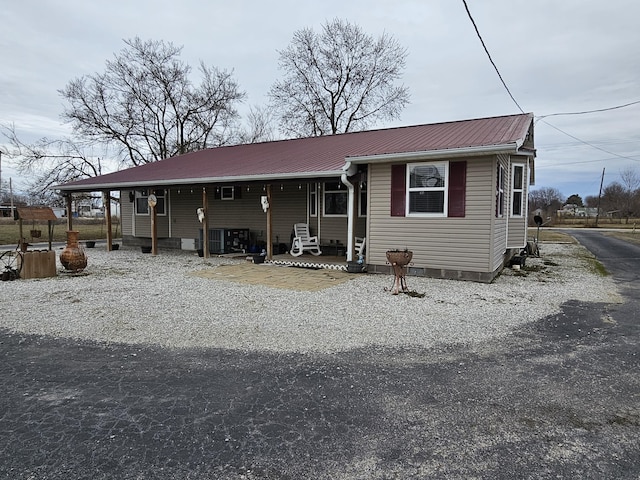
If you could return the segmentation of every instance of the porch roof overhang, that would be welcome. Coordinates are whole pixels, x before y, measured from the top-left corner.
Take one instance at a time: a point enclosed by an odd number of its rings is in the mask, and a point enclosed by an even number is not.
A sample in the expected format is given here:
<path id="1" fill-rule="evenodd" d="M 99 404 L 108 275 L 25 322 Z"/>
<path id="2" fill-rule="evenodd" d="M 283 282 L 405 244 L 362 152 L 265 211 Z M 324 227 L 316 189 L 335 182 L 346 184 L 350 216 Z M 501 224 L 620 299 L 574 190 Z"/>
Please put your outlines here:
<path id="1" fill-rule="evenodd" d="M 166 187 L 190 185 L 200 185 L 230 183 L 245 183 L 278 181 L 295 180 L 308 180 L 320 178 L 334 178 L 339 177 L 344 173 L 344 169 L 339 170 L 314 172 L 272 174 L 264 175 L 259 174 L 255 175 L 247 175 L 212 177 L 201 177 L 178 179 L 152 179 L 146 180 L 93 183 L 89 186 L 77 185 L 58 185 L 51 188 L 62 192 L 75 193 L 85 192 L 122 190 L 133 189 L 143 187 Z"/>

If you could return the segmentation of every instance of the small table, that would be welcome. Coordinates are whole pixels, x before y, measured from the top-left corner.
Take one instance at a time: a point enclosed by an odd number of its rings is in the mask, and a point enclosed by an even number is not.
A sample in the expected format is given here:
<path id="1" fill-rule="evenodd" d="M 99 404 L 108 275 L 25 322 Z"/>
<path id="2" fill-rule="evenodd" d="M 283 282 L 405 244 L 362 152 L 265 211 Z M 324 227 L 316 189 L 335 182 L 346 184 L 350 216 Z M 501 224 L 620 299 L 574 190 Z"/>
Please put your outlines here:
<path id="1" fill-rule="evenodd" d="M 319 245 L 323 255 L 346 256 L 346 245 L 339 243 L 333 243 L 329 244 Z"/>

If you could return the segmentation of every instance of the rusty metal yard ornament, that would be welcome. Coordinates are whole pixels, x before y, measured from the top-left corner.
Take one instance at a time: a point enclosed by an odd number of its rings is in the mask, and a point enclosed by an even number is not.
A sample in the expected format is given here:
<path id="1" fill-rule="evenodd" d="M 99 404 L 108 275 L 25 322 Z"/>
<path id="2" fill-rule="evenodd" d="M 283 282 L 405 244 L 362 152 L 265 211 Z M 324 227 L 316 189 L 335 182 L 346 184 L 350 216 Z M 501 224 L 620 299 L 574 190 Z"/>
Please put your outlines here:
<path id="1" fill-rule="evenodd" d="M 403 293 L 407 293 L 409 291 L 406 284 L 406 275 L 405 268 L 411 261 L 413 256 L 413 252 L 406 249 L 402 251 L 398 250 L 390 250 L 386 252 L 387 262 L 393 267 L 394 273 L 394 283 L 391 291 L 393 295 L 397 295 L 401 289 Z"/>
<path id="2" fill-rule="evenodd" d="M 80 246 L 78 241 L 79 237 L 79 231 L 67 231 L 67 245 L 60 254 L 60 262 L 67 271 L 75 273 L 81 272 L 87 265 L 87 257 L 82 247 Z"/>

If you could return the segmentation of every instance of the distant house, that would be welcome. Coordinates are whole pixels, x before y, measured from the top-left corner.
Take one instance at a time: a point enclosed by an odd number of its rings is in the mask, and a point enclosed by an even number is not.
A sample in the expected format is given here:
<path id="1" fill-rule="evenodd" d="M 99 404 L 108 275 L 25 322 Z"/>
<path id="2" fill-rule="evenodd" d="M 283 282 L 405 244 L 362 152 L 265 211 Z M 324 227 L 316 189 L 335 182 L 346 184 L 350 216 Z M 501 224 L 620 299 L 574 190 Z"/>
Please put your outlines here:
<path id="1" fill-rule="evenodd" d="M 211 252 L 224 247 L 222 237 L 230 234 L 237 249 L 270 243 L 288 248 L 294 223 L 305 222 L 329 250 L 344 245 L 347 260 L 354 257 L 354 236 L 366 237 L 366 262 L 369 272 L 389 272 L 385 251 L 406 248 L 414 251 L 410 274 L 491 282 L 508 260 L 526 244 L 528 188 L 534 177 L 533 114 L 505 116 L 214 148 L 186 154 L 110 174 L 56 186 L 63 193 L 120 191 L 123 243 L 131 245 L 146 243 L 152 235 L 148 198 L 155 194 L 157 238 L 161 248 L 193 248 L 208 243 Z M 262 198 L 269 196 L 269 219 L 262 207 Z M 201 225 L 196 212 L 200 207 L 206 212 Z"/>
<path id="2" fill-rule="evenodd" d="M 557 211 L 556 214 L 559 217 L 579 217 L 584 218 L 593 217 L 597 216 L 598 209 L 593 207 L 581 207 L 577 205 L 573 204 L 565 204 L 562 209 Z"/>

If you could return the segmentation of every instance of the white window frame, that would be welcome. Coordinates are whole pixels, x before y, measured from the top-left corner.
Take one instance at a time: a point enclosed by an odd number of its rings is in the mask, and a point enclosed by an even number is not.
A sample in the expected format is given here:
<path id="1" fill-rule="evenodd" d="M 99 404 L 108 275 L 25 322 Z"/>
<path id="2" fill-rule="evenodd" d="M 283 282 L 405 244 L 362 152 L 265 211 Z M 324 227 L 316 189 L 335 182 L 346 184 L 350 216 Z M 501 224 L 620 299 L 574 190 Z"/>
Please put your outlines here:
<path id="1" fill-rule="evenodd" d="M 367 209 L 368 201 L 367 193 L 368 187 L 366 182 L 361 182 L 359 187 L 358 204 L 358 217 L 367 217 Z"/>
<path id="2" fill-rule="evenodd" d="M 496 191 L 496 218 L 500 218 L 504 217 L 504 197 L 505 175 L 505 169 L 502 164 L 498 164 Z"/>
<path id="3" fill-rule="evenodd" d="M 308 208 L 309 216 L 315 218 L 318 214 L 318 191 L 319 185 L 316 183 L 310 183 L 308 189 L 308 203 L 309 201 Z"/>
<path id="4" fill-rule="evenodd" d="M 150 209 L 148 205 L 148 196 L 153 192 L 156 196 L 157 200 L 156 211 L 156 215 L 161 216 L 167 216 L 167 195 L 165 189 L 158 189 L 152 190 L 135 190 L 134 207 L 134 212 L 136 216 L 150 216 Z M 139 202 L 139 199 L 146 207 L 144 212 L 140 212 L 138 208 Z"/>
<path id="5" fill-rule="evenodd" d="M 235 198 L 235 187 L 233 186 L 221 186 L 220 195 L 220 199 L 224 201 L 234 200 Z"/>
<path id="6" fill-rule="evenodd" d="M 440 161 L 438 162 L 419 162 L 407 164 L 406 177 L 406 216 L 419 217 L 439 217 L 437 218 L 447 217 L 448 207 L 449 170 L 449 161 Z M 417 192 L 442 192 L 443 195 L 442 212 L 419 212 L 411 211 L 411 193 Z M 411 187 L 411 173 L 413 169 L 420 167 L 427 167 L 430 166 L 437 168 L 439 173 L 441 168 L 444 172 L 444 180 L 443 185 L 430 185 L 426 183 L 420 186 Z"/>
<path id="7" fill-rule="evenodd" d="M 327 183 L 336 183 L 340 188 L 340 179 L 336 182 L 323 182 L 323 217 L 348 217 L 348 192 L 346 186 L 342 185 L 345 188 L 341 188 L 331 189 L 332 190 L 327 189 Z M 345 204 L 345 214 L 326 213 L 326 208 L 328 203 L 326 199 L 327 194 L 341 194 L 345 195 L 346 199 Z"/>
<path id="8" fill-rule="evenodd" d="M 511 184 L 512 188 L 511 193 L 511 207 L 510 211 L 511 217 L 515 217 L 520 218 L 524 216 L 524 212 L 525 210 L 524 205 L 525 183 L 525 163 L 514 163 L 512 166 L 512 175 Z M 515 198 L 517 193 L 520 193 L 520 197 L 519 208 L 520 212 L 515 214 L 514 210 L 517 202 Z M 520 188 L 516 188 L 516 180 L 518 176 L 516 174 L 516 169 L 521 167 L 521 175 L 519 175 L 520 181 Z"/>

